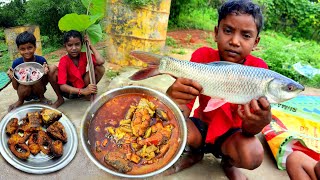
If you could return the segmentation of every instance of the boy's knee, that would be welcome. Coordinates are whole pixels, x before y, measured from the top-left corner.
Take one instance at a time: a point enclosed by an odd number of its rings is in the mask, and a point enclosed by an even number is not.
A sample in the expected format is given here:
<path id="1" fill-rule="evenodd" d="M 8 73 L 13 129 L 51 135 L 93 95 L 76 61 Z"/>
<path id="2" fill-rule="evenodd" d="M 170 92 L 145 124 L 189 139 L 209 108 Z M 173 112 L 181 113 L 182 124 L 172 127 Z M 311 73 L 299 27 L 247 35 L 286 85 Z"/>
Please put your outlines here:
<path id="1" fill-rule="evenodd" d="M 255 169 L 261 165 L 263 161 L 264 155 L 264 150 L 262 145 L 258 139 L 255 139 L 248 144 L 244 144 L 243 147 L 239 153 L 240 160 L 242 168 L 248 169 L 251 170 Z"/>
<path id="2" fill-rule="evenodd" d="M 315 166 L 314 169 L 315 173 L 317 178 L 320 179 L 320 161 L 318 161 Z"/>
<path id="3" fill-rule="evenodd" d="M 105 67 L 102 65 L 98 66 L 95 67 L 95 68 L 98 73 L 102 75 L 105 73 Z"/>
<path id="4" fill-rule="evenodd" d="M 293 151 L 295 152 L 290 153 L 287 158 L 286 160 L 286 164 L 290 164 L 288 165 L 295 163 L 296 160 L 299 160 L 301 155 L 299 154 L 302 152 L 297 151 Z"/>
<path id="5" fill-rule="evenodd" d="M 49 68 L 49 74 L 48 72 L 49 78 L 51 78 L 57 76 L 58 72 L 58 67 L 54 65 L 50 65 Z"/>
<path id="6" fill-rule="evenodd" d="M 32 87 L 30 86 L 20 84 L 17 89 L 18 96 L 20 96 L 25 97 L 30 95 L 32 91 Z"/>

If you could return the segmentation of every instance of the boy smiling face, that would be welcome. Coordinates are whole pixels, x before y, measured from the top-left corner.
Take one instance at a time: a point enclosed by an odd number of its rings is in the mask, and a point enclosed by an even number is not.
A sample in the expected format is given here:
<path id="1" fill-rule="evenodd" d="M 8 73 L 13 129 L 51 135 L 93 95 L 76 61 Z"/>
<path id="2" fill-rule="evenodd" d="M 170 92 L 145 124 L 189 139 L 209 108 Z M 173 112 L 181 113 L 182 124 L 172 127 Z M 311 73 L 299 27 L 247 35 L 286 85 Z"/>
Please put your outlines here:
<path id="1" fill-rule="evenodd" d="M 258 33 L 257 27 L 255 22 L 253 16 L 246 14 L 237 13 L 233 13 L 228 15 L 223 19 L 219 23 L 218 27 L 215 27 L 215 40 L 217 44 L 221 60 L 236 63 L 242 64 L 244 61 L 246 56 L 248 56 L 254 47 L 256 47 L 260 40 Z"/>
<path id="2" fill-rule="evenodd" d="M 34 61 L 34 54 L 36 50 L 36 48 L 33 44 L 28 42 L 29 43 L 19 45 L 18 50 L 21 55 L 23 58 L 25 62 L 29 62 Z"/>

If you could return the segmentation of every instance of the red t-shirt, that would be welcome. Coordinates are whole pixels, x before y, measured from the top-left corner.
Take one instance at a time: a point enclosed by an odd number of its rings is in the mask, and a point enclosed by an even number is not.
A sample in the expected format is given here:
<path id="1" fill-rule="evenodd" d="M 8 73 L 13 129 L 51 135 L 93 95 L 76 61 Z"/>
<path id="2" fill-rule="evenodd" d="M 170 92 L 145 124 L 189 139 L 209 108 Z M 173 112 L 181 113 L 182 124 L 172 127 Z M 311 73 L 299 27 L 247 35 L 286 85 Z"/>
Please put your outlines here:
<path id="1" fill-rule="evenodd" d="M 84 74 L 86 73 L 87 61 L 86 54 L 85 52 L 81 52 L 80 54 L 78 66 L 75 65 L 68 55 L 63 56 L 60 60 L 59 62 L 58 69 L 58 84 L 61 85 L 65 84 L 69 84 L 76 88 L 83 88 L 85 85 L 83 78 Z M 94 55 L 92 53 L 92 58 L 94 66 L 96 66 L 96 60 Z"/>
<path id="2" fill-rule="evenodd" d="M 206 143 L 214 143 L 217 138 L 225 133 L 232 128 L 242 128 L 242 119 L 238 116 L 237 111 L 238 105 L 229 103 L 227 103 L 215 110 L 208 112 L 203 112 L 203 111 L 211 97 L 200 94 L 199 98 L 199 106 L 194 112 L 194 117 L 198 118 L 207 123 L 208 125 L 208 130 L 206 138 Z M 208 47 L 203 47 L 198 49 L 193 53 L 190 61 L 200 63 L 208 63 L 216 61 L 220 61 L 220 57 L 218 51 Z M 251 55 L 247 55 L 244 65 L 264 68 L 268 69 L 267 65 L 262 59 L 255 57 Z M 186 105 L 191 110 L 194 104 L 195 100 Z"/>

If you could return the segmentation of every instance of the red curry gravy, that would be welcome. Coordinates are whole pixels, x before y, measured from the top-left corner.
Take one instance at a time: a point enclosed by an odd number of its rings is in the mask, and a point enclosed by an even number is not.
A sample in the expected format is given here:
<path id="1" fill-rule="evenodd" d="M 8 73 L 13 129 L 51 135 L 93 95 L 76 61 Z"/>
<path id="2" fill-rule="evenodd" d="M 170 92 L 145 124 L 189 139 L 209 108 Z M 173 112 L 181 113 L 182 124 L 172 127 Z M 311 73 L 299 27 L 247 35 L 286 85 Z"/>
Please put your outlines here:
<path id="1" fill-rule="evenodd" d="M 123 119 L 130 108 L 130 106 L 136 106 L 142 98 L 144 98 L 153 103 L 157 108 L 161 108 L 167 115 L 169 120 L 162 122 L 164 126 L 170 124 L 174 127 L 171 131 L 171 136 L 166 142 L 170 148 L 160 157 L 157 157 L 157 161 L 152 163 L 145 163 L 149 162 L 143 158 L 137 163 L 131 161 L 125 158 L 120 158 L 124 161 L 123 159 L 129 163 L 131 167 L 130 171 L 124 172 L 123 173 L 136 175 L 149 173 L 157 170 L 163 167 L 171 161 L 176 152 L 180 142 L 179 133 L 179 126 L 175 117 L 171 110 L 165 105 L 160 101 L 157 98 L 143 94 L 132 93 L 117 96 L 111 100 L 107 102 L 98 109 L 90 124 L 88 133 L 91 146 L 91 150 L 98 161 L 105 166 L 110 169 L 121 172 L 117 169 L 113 167 L 106 163 L 105 158 L 106 154 L 110 152 L 117 152 L 123 150 L 124 148 L 128 148 L 134 152 L 135 151 L 131 144 L 117 144 L 108 131 L 108 127 L 114 127 L 116 128 L 120 126 L 119 123 Z M 152 122 L 156 118 L 152 118 L 151 125 L 156 122 Z"/>

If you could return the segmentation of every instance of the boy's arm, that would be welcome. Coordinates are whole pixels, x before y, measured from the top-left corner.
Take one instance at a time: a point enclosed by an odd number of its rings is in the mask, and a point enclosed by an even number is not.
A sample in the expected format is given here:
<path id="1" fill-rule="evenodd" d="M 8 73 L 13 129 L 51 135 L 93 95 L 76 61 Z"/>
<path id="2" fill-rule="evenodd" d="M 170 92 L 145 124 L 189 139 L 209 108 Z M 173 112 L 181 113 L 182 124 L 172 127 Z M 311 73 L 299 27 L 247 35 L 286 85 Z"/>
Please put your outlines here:
<path id="1" fill-rule="evenodd" d="M 62 84 L 64 85 L 60 85 L 60 87 L 61 91 L 66 92 L 70 94 L 78 94 L 80 97 L 80 95 L 84 95 L 86 96 L 92 94 L 96 94 L 97 92 L 97 86 L 93 84 L 89 84 L 87 87 L 83 88 L 76 88 L 71 86 L 67 84 Z"/>
<path id="2" fill-rule="evenodd" d="M 243 121 L 242 122 L 242 130 L 243 134 L 251 136 L 255 135 L 261 132 L 262 129 L 271 122 L 271 110 L 270 105 L 268 101 L 265 97 L 262 97 L 257 100 L 253 99 L 250 103 L 243 105 L 239 105 L 238 112 L 238 114 Z"/>

